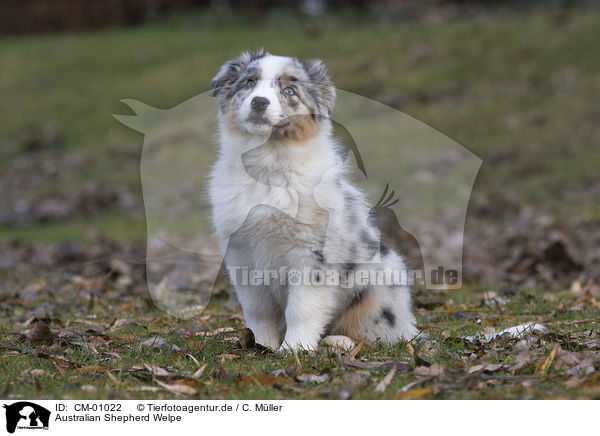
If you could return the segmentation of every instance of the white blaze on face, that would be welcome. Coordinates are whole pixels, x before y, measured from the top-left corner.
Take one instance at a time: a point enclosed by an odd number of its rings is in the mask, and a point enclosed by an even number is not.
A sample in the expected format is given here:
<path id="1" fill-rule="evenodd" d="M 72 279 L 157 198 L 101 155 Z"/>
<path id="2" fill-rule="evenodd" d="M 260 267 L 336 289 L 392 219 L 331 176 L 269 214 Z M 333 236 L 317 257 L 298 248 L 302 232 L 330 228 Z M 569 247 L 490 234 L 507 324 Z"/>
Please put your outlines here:
<path id="1" fill-rule="evenodd" d="M 287 57 L 269 55 L 258 60 L 257 66 L 260 70 L 260 77 L 253 89 L 245 98 L 238 111 L 238 119 L 244 128 L 250 133 L 269 133 L 274 125 L 283 121 L 286 116 L 281 105 L 279 97 L 280 90 L 277 81 L 283 72 L 286 66 L 290 63 L 291 59 Z M 252 121 L 253 113 L 251 102 L 256 97 L 265 98 L 270 102 L 262 116 L 269 122 L 263 124 Z"/>

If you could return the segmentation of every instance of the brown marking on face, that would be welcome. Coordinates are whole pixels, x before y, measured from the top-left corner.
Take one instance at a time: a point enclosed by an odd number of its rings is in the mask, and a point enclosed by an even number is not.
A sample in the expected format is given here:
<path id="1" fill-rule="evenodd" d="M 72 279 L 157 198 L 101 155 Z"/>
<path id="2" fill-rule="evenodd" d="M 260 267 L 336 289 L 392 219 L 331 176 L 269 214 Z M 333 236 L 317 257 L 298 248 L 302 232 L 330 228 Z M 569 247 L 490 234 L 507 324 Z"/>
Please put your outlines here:
<path id="1" fill-rule="evenodd" d="M 280 85 L 282 89 L 294 82 L 296 82 L 298 79 L 294 76 L 290 74 L 285 73 L 281 75 L 279 79 Z"/>
<path id="2" fill-rule="evenodd" d="M 289 124 L 279 128 L 274 128 L 273 133 L 273 137 L 291 145 L 301 145 L 314 137 L 318 130 L 318 125 L 316 120 L 306 102 L 306 97 L 304 94 L 303 83 L 298 78 L 298 74 L 284 72 L 278 79 L 278 83 L 280 91 L 280 103 L 288 119 Z M 290 97 L 286 96 L 283 91 L 290 86 L 294 87 L 295 95 Z"/>
<path id="3" fill-rule="evenodd" d="M 293 114 L 288 117 L 290 124 L 281 129 L 274 129 L 274 135 L 278 134 L 277 138 L 283 142 L 292 145 L 302 145 L 314 137 L 318 131 L 318 127 L 316 121 L 311 115 L 301 114 Z M 276 130 L 282 130 L 279 132 Z"/>

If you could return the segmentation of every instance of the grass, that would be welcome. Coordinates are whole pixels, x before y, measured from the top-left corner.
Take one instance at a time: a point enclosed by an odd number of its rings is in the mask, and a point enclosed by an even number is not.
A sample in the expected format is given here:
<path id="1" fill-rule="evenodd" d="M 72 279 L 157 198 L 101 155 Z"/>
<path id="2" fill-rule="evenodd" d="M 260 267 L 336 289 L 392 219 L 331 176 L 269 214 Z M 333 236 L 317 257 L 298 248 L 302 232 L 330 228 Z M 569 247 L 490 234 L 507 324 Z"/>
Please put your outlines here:
<path id="1" fill-rule="evenodd" d="M 484 160 L 473 193 L 500 203 L 514 196 L 540 213 L 546 211 L 569 224 L 599 222 L 597 169 L 600 164 L 599 83 L 600 59 L 595 54 L 600 36 L 600 12 L 574 10 L 565 22 L 545 13 L 503 14 L 466 18 L 444 23 L 414 22 L 383 26 L 365 23 L 340 23 L 321 29 L 296 23 L 289 27 L 176 21 L 133 28 L 72 34 L 1 38 L 0 113 L 0 209 L 9 210 L 17 199 L 75 195 L 87 184 L 125 186 L 139 198 L 141 136 L 116 122 L 111 114 L 129 112 L 118 100 L 131 97 L 158 108 L 170 108 L 208 89 L 208 82 L 222 63 L 244 49 L 265 46 L 270 52 L 324 60 L 338 88 L 393 104 L 464 145 Z M 342 363 L 348 356 L 326 348 L 294 357 L 243 346 L 238 341 L 244 333 L 239 310 L 229 309 L 225 290 L 196 320 L 182 321 L 158 311 L 150 299 L 143 278 L 123 289 L 115 279 L 72 265 L 69 271 L 53 265 L 48 271 L 26 260 L 13 271 L 0 268 L 0 397 L 15 398 L 340 398 L 347 394 L 354 398 L 600 398 L 597 367 L 599 311 L 593 296 L 586 299 L 566 289 L 506 289 L 497 300 L 483 297 L 487 289 L 471 288 L 447 294 L 417 295 L 417 322 L 431 342 L 363 346 L 354 357 L 363 362 L 398 362 L 403 364 L 382 393 L 375 389 L 389 371 L 360 370 Z M 109 208 L 90 216 L 0 228 L 0 240 L 27 241 L 41 247 L 47 242 L 82 240 L 99 235 L 123 242 L 144 240 L 146 227 L 140 201 L 135 213 Z M 500 329 L 533 320 L 547 324 L 551 334 L 469 343 L 460 338 L 489 328 Z M 54 124 L 65 141 L 42 151 L 26 151 L 28 137 L 43 137 L 46 126 Z M 40 319 L 62 338 L 44 344 L 17 333 L 33 328 Z M 518 370 L 511 370 L 522 351 L 532 352 L 530 362 Z M 165 349 L 141 344 L 156 335 L 166 341 Z M 490 219 L 503 228 L 511 225 L 501 211 Z M 162 368 L 169 375 L 152 375 L 146 364 Z M 324 377 L 326 381 L 310 382 L 302 374 Z M 47 177 L 49 163 L 61 170 Z M 591 358 L 591 366 L 577 367 Z M 229 333 L 216 330 L 233 326 Z"/>
<path id="2" fill-rule="evenodd" d="M 278 399 L 334 399 L 350 395 L 353 399 L 428 398 L 444 399 L 599 398 L 600 390 L 593 376 L 582 377 L 579 388 L 568 385 L 573 376 L 562 363 L 565 355 L 581 357 L 581 350 L 598 348 L 600 311 L 588 303 L 578 313 L 570 309 L 576 300 L 570 291 L 555 294 L 551 300 L 538 291 L 524 289 L 515 294 L 503 295 L 507 300 L 500 306 L 486 298 L 483 290 L 447 294 L 435 310 L 418 310 L 417 317 L 424 336 L 433 340 L 388 346 L 377 344 L 362 347 L 354 357 L 359 362 L 399 362 L 403 365 L 382 393 L 375 389 L 389 371 L 389 367 L 381 371 L 358 369 L 341 362 L 349 355 L 323 346 L 315 352 L 299 352 L 297 357 L 240 345 L 243 328 L 237 311 L 226 308 L 227 292 L 219 293 L 198 319 L 188 321 L 178 320 L 156 310 L 146 294 L 126 293 L 105 280 L 100 297 L 91 297 L 97 290 L 82 288 L 75 292 L 72 284 L 63 286 L 62 291 L 40 293 L 34 300 L 4 301 L 0 331 L 5 340 L 1 345 L 0 375 L 4 398 L 76 398 L 83 399 L 106 398 L 135 399 L 143 398 Z M 501 337 L 491 341 L 464 342 L 461 337 L 532 321 L 543 322 L 552 330 L 548 335 L 524 335 L 520 338 Z M 15 334 L 19 330 L 32 328 L 26 321 L 32 311 L 50 303 L 55 311 L 41 317 L 61 339 L 45 345 Z M 510 371 L 522 349 L 524 341 L 533 355 L 530 362 L 519 370 Z M 541 370 L 556 346 L 560 351 L 545 370 Z M 425 373 L 433 368 L 443 368 L 443 374 L 429 376 Z M 492 365 L 489 370 L 477 370 L 477 365 Z M 302 377 L 324 377 L 313 382 Z M 160 345 L 164 348 L 147 345 L 154 340 Z"/>
<path id="3" fill-rule="evenodd" d="M 275 53 L 324 59 L 338 88 L 389 102 L 461 143 L 485 161 L 473 192 L 500 199 L 512 193 L 537 209 L 550 212 L 569 223 L 593 222 L 599 217 L 594 197 L 585 193 L 596 188 L 596 168 L 600 165 L 598 111 L 600 61 L 593 55 L 600 32 L 600 11 L 574 11 L 566 22 L 558 22 L 554 15 L 541 13 L 505 14 L 456 20 L 442 25 L 423 22 L 404 23 L 400 25 L 340 24 L 316 31 L 312 26 L 296 24 L 291 32 L 275 25 L 257 27 L 251 24 L 219 25 L 202 22 L 192 25 L 178 21 L 127 29 L 74 34 L 2 38 L 0 45 L 3 72 L 0 82 L 0 95 L 7 104 L 0 106 L 2 149 L 0 167 L 6 171 L 23 152 L 25 140 L 52 122 L 63 136 L 65 145 L 56 152 L 60 158 L 78 152 L 84 161 L 58 179 L 31 189 L 39 195 L 63 194 L 82 184 L 101 181 L 117 183 L 139 190 L 139 147 L 141 136 L 116 122 L 110 114 L 129 112 L 118 100 L 130 97 L 160 108 L 170 108 L 207 89 L 207 84 L 222 63 L 244 49 L 263 46 Z M 0 203 L 10 202 L 10 191 L 0 194 Z M 73 236 L 81 234 L 75 225 Z"/>
<path id="4" fill-rule="evenodd" d="M 33 242 L 51 242 L 88 239 L 100 235 L 115 240 L 138 240 L 146 238 L 146 228 L 144 218 L 124 218 L 121 210 L 109 210 L 91 218 L 80 218 L 67 221 L 58 221 L 41 224 L 34 224 L 17 227 L 0 228 L 0 240 L 17 240 Z"/>

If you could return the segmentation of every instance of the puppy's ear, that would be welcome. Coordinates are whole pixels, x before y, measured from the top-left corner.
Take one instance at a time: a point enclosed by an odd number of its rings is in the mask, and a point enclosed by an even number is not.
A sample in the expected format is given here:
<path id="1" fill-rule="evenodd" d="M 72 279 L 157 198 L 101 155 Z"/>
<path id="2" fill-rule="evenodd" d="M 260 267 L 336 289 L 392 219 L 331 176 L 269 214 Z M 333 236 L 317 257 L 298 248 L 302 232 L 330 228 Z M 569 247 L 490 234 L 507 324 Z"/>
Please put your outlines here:
<path id="1" fill-rule="evenodd" d="M 328 115 L 330 115 L 334 107 L 336 96 L 335 88 L 328 75 L 327 70 L 323 62 L 318 59 L 311 59 L 303 62 L 303 66 L 311 81 L 317 87 L 319 98 L 319 109 Z"/>
<path id="2" fill-rule="evenodd" d="M 262 57 L 266 54 L 263 48 L 256 50 L 249 50 L 244 52 L 239 56 L 226 62 L 220 69 L 216 76 L 210 82 L 212 96 L 217 96 L 225 93 L 238 78 L 240 73 L 249 62 Z"/>

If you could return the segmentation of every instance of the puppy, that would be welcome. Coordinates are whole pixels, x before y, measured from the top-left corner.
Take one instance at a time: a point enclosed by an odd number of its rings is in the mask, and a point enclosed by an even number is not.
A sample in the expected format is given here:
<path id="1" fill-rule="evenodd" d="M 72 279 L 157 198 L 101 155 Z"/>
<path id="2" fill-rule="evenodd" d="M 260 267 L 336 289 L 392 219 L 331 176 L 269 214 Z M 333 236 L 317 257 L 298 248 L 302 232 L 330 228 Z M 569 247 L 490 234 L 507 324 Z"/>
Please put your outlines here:
<path id="1" fill-rule="evenodd" d="M 342 278 L 362 269 L 379 273 L 405 270 L 403 260 L 398 254 L 379 243 L 377 230 L 369 220 L 369 208 L 365 196 L 349 181 L 348 168 L 341 158 L 341 147 L 333 138 L 330 116 L 335 102 L 335 89 L 322 62 L 318 60 L 300 61 L 296 58 L 276 56 L 260 50 L 246 52 L 224 64 L 211 82 L 212 92 L 219 104 L 219 157 L 212 170 L 209 190 L 213 220 L 229 274 L 241 304 L 246 322 L 260 344 L 275 349 L 315 349 L 324 335 L 338 335 L 369 342 L 379 340 L 392 344 L 402 338 L 410 340 L 417 332 L 411 308 L 409 289 L 404 285 L 358 284 L 343 286 Z"/>

